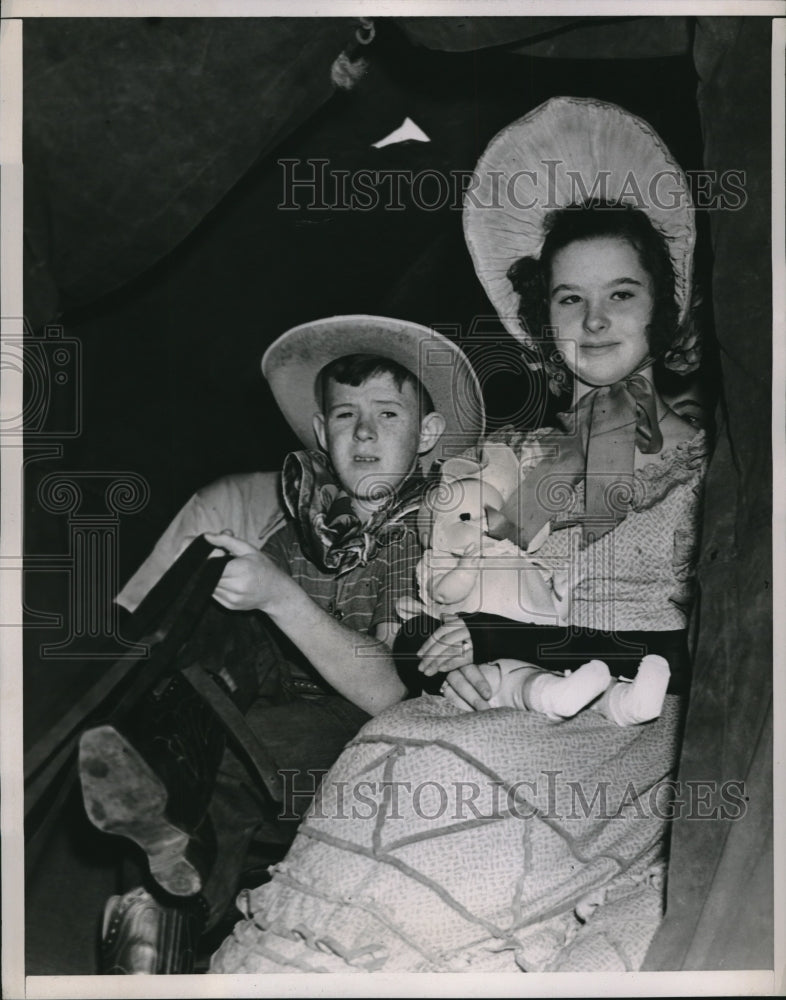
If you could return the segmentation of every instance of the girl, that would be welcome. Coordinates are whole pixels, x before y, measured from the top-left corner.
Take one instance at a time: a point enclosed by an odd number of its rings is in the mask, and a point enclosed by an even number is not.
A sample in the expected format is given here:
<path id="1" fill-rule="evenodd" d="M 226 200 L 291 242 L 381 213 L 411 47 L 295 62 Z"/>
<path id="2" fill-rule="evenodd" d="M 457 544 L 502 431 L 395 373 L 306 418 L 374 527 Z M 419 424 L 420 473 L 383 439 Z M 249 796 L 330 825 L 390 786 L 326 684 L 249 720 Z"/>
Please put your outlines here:
<path id="1" fill-rule="evenodd" d="M 559 416 L 560 426 L 522 435 L 507 429 L 488 440 L 512 446 L 523 474 L 520 488 L 489 526 L 491 535 L 509 537 L 531 553 L 539 532 L 548 531 L 535 550 L 541 559 L 571 563 L 572 607 L 568 627 L 519 625 L 487 615 L 449 616 L 441 627 L 416 619 L 405 626 L 411 649 L 413 638 L 434 632 L 420 650 L 420 671 L 426 676 L 449 672 L 441 691 L 465 707 L 484 708 L 508 704 L 545 710 L 557 716 L 573 714 L 607 689 L 610 675 L 597 660 L 608 661 L 614 675 L 637 680 L 614 693 L 613 703 L 628 700 L 636 705 L 628 721 L 643 722 L 658 715 L 671 668 L 671 691 L 687 688 L 686 613 L 690 598 L 691 541 L 695 541 L 705 438 L 667 406 L 653 386 L 653 366 L 672 345 L 679 330 L 674 275 L 666 244 L 644 213 L 625 205 L 593 202 L 550 212 L 545 219 L 543 248 L 538 259 L 528 255 L 514 262 L 507 273 L 520 301 L 519 316 L 524 330 L 535 332 L 553 385 L 572 394 L 572 407 Z M 575 671 L 567 677 L 523 668 L 518 659 L 552 669 L 573 665 Z M 558 496 L 558 505 L 544 503 L 545 494 Z M 599 707 L 608 708 L 612 688 Z M 615 722 L 627 717 L 614 709 Z M 537 676 L 535 700 L 529 695 Z"/>

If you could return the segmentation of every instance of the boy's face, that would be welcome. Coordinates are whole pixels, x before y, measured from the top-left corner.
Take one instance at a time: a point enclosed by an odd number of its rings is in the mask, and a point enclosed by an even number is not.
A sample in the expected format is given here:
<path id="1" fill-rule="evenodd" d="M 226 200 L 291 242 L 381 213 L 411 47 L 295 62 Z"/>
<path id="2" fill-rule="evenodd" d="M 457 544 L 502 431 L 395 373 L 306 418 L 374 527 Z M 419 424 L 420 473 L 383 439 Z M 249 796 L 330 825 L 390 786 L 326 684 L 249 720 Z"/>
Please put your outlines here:
<path id="1" fill-rule="evenodd" d="M 359 386 L 344 385 L 329 379 L 325 388 L 324 411 L 315 416 L 314 429 L 321 446 L 328 454 L 342 486 L 354 499 L 370 510 L 381 504 L 398 485 L 414 468 L 419 454 L 430 449 L 444 426 L 443 421 L 435 435 L 432 418 L 442 419 L 436 414 L 427 415 L 421 422 L 416 392 L 410 384 L 404 383 L 399 390 L 391 374 L 384 373 L 371 377 Z"/>

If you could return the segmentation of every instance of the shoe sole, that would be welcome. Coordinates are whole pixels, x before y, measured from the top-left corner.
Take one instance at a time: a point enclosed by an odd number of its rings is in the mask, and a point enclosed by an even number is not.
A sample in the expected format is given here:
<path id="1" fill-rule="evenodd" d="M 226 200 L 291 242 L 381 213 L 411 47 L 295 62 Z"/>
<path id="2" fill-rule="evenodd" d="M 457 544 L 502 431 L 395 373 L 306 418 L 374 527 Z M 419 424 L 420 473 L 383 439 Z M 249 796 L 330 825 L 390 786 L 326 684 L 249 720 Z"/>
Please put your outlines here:
<path id="1" fill-rule="evenodd" d="M 202 879 L 198 869 L 188 855 L 194 854 L 194 845 L 187 833 L 175 826 L 166 818 L 167 788 L 135 748 L 113 726 L 100 726 L 81 734 L 79 750 L 79 769 L 86 812 L 92 823 L 103 832 L 126 837 L 138 845 L 147 855 L 151 874 L 161 887 L 176 896 L 190 896 L 202 891 Z"/>

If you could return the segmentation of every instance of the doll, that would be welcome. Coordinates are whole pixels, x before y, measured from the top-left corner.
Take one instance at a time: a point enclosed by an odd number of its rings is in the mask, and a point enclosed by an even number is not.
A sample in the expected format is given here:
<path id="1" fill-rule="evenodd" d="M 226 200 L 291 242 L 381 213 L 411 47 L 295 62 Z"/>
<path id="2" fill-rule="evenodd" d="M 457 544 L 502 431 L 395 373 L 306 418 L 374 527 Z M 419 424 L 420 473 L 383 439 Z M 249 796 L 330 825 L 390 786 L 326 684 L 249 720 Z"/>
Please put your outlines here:
<path id="1" fill-rule="evenodd" d="M 506 445 L 490 445 L 482 449 L 480 461 L 463 458 L 449 459 L 443 467 L 441 483 L 432 489 L 422 505 L 419 520 L 419 535 L 425 551 L 416 571 L 422 610 L 436 618 L 446 614 L 485 612 L 519 622 L 563 624 L 568 610 L 566 568 L 539 560 L 533 555 L 544 537 L 544 532 L 523 551 L 513 540 L 512 526 L 504 512 L 510 500 L 515 497 L 522 472 L 515 454 Z M 494 526 L 499 531 L 496 538 L 489 532 Z"/>
<path id="2" fill-rule="evenodd" d="M 462 457 L 446 461 L 441 482 L 424 501 L 419 518 L 421 540 L 427 547 L 416 571 L 421 603 L 429 615 L 480 611 L 520 622 L 563 621 L 569 610 L 565 572 L 550 567 L 533 556 L 545 536 L 535 537 L 525 552 L 514 543 L 515 523 L 509 517 L 523 473 L 513 451 L 505 445 L 485 445 L 479 463 Z M 634 681 L 613 679 L 606 663 L 594 658 L 573 671 L 557 673 L 517 660 L 502 658 L 479 666 L 493 690 L 488 707 L 510 707 L 539 712 L 554 720 L 571 717 L 590 705 L 619 726 L 632 725 L 652 720 L 660 714 L 671 671 L 664 657 L 653 654 L 643 657 Z M 447 685 L 442 690 L 455 704 L 469 708 Z M 490 526 L 504 538 L 490 536 Z"/>

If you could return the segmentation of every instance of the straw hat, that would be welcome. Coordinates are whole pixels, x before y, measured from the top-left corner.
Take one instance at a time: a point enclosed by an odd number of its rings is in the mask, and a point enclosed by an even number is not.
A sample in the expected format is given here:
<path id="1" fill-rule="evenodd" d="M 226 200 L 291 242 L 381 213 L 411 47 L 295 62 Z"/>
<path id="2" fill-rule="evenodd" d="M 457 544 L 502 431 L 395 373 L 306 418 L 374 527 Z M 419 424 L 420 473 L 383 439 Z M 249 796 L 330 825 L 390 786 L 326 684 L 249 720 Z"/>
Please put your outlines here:
<path id="1" fill-rule="evenodd" d="M 303 444 L 310 449 L 319 448 L 312 426 L 313 415 L 320 409 L 316 384 L 318 373 L 328 364 L 340 357 L 353 354 L 378 355 L 395 361 L 417 376 L 432 398 L 436 410 L 446 419 L 446 429 L 438 443 L 421 459 L 426 463 L 460 453 L 475 444 L 484 431 L 485 413 L 478 379 L 466 356 L 454 343 L 432 329 L 404 320 L 368 315 L 344 315 L 321 319 L 300 325 L 282 334 L 266 351 L 262 360 L 262 371 L 284 416 Z"/>
<path id="2" fill-rule="evenodd" d="M 518 318 L 518 297 L 506 275 L 510 265 L 523 256 L 539 257 L 544 240 L 544 222 L 550 211 L 596 199 L 629 204 L 644 211 L 657 231 L 665 238 L 675 274 L 675 293 L 681 325 L 690 307 L 695 229 L 694 208 L 686 177 L 660 138 L 646 122 L 615 105 L 585 98 L 555 97 L 503 129 L 492 140 L 476 165 L 473 181 L 465 197 L 463 216 L 465 237 L 479 279 L 507 330 L 517 339 L 531 343 Z"/>

